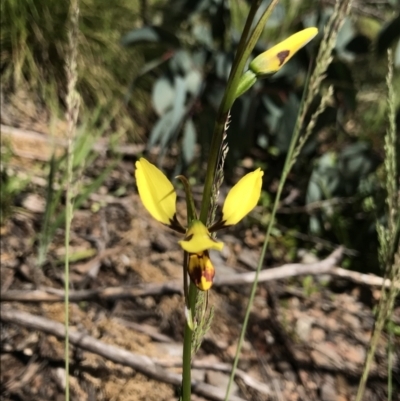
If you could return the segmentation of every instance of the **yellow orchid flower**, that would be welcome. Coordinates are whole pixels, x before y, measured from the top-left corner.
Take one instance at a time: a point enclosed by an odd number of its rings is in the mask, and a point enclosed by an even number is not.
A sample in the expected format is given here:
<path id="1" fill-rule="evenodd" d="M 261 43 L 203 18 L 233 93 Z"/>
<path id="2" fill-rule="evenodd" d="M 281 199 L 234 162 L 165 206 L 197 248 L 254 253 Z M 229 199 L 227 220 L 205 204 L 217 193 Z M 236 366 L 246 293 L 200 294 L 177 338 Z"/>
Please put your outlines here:
<path id="1" fill-rule="evenodd" d="M 207 227 L 195 217 L 186 230 L 179 222 L 176 215 L 176 193 L 172 184 L 168 179 L 159 169 L 144 158 L 140 158 L 136 163 L 135 175 L 139 194 L 143 204 L 148 211 L 156 220 L 185 235 L 183 239 L 178 242 L 182 249 L 189 254 L 189 261 L 188 272 L 192 280 L 198 288 L 205 291 L 211 287 L 214 274 L 214 269 L 209 258 L 207 250 L 214 249 L 221 251 L 224 244 L 214 239 L 210 233 L 237 223 L 256 206 L 261 193 L 262 179 L 263 173 L 260 168 L 244 176 L 228 193 L 222 212 L 222 218 L 211 227 Z M 187 198 L 192 196 L 186 179 Z M 194 199 L 190 198 L 192 203 Z"/>
<path id="2" fill-rule="evenodd" d="M 143 204 L 154 219 L 166 225 L 170 226 L 173 221 L 176 214 L 176 193 L 172 184 L 168 179 L 157 167 L 150 163 L 145 158 L 139 158 L 141 159 L 135 163 L 136 168 L 135 175 L 140 198 L 141 198 Z"/>
<path id="3" fill-rule="evenodd" d="M 212 238 L 208 229 L 202 222 L 198 220 L 194 220 L 191 224 L 186 233 L 184 240 L 178 242 L 183 249 L 187 252 L 192 253 L 200 253 L 208 249 L 215 249 L 221 251 L 224 244 L 221 242 L 219 242 Z"/>
<path id="4" fill-rule="evenodd" d="M 239 97 L 254 85 L 258 78 L 262 77 L 264 75 L 275 73 L 285 65 L 293 56 L 297 52 L 311 41 L 318 33 L 318 29 L 314 27 L 310 27 L 298 32 L 259 55 L 250 63 L 249 68 L 241 77 L 237 88 L 235 98 Z"/>
<path id="5" fill-rule="evenodd" d="M 246 216 L 257 204 L 261 193 L 263 172 L 260 168 L 259 168 L 254 171 L 245 175 L 238 182 L 229 192 L 224 203 L 222 211 L 222 221 L 225 227 L 236 224 Z"/>
<path id="6" fill-rule="evenodd" d="M 276 72 L 292 58 L 292 56 L 311 41 L 318 33 L 318 28 L 312 27 L 303 30 L 292 35 L 288 38 L 256 57 L 250 64 L 249 68 L 257 75 L 261 75 L 270 74 Z"/>
<path id="7" fill-rule="evenodd" d="M 194 253 L 189 255 L 188 268 L 188 273 L 190 277 L 193 282 L 200 290 L 204 291 L 208 291 L 211 287 L 213 283 L 213 279 L 215 275 L 215 269 L 210 259 L 207 251 L 198 254 Z"/>
<path id="8" fill-rule="evenodd" d="M 145 159 L 142 158 L 136 162 L 136 169 L 135 174 L 136 178 L 136 182 L 139 192 L 140 199 L 142 200 L 144 206 L 155 219 L 164 224 L 169 225 L 175 214 L 176 194 L 175 190 L 172 184 L 168 179 L 157 167 L 150 163 Z"/>

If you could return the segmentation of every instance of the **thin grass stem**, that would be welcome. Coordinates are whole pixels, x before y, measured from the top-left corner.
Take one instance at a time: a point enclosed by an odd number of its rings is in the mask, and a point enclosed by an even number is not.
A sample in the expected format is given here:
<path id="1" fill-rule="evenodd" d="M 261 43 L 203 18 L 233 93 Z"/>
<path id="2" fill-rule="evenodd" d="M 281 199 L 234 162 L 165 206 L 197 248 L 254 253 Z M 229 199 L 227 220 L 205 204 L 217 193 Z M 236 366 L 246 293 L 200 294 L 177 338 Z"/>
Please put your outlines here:
<path id="1" fill-rule="evenodd" d="M 254 300 L 258 283 L 258 279 L 269 243 L 270 237 L 275 221 L 276 214 L 282 193 L 287 177 L 308 137 L 311 133 L 312 128 L 318 115 L 323 111 L 321 107 L 318 108 L 307 127 L 306 133 L 301 137 L 302 129 L 306 115 L 314 98 L 319 91 L 328 66 L 332 60 L 331 54 L 336 40 L 337 34 L 344 21 L 345 16 L 349 13 L 351 5 L 351 0 L 341 2 L 337 0 L 335 9 L 325 29 L 323 41 L 325 45 L 321 47 L 316 59 L 315 69 L 312 74 L 308 76 L 299 109 L 294 129 L 278 187 L 265 237 L 264 243 L 262 248 L 248 302 L 232 369 L 225 396 L 225 401 L 229 399 L 230 390 L 233 382 L 246 332 L 251 310 Z M 323 98 L 323 107 L 325 107 L 328 99 L 332 92 L 331 87 Z"/>
<path id="2" fill-rule="evenodd" d="M 68 35 L 69 37 L 69 50 L 66 62 L 67 90 L 66 102 L 67 136 L 68 143 L 67 146 L 67 171 L 66 190 L 65 247 L 66 253 L 65 257 L 64 276 L 64 282 L 65 298 L 64 303 L 65 307 L 64 311 L 65 317 L 64 319 L 65 333 L 65 400 L 70 401 L 69 382 L 69 249 L 71 225 L 73 217 L 73 201 L 74 197 L 73 182 L 74 148 L 76 133 L 77 121 L 79 110 L 79 97 L 76 91 L 77 75 L 77 61 L 78 43 L 79 21 L 79 7 L 78 0 L 72 0 L 70 4 L 69 25 Z"/>
<path id="3" fill-rule="evenodd" d="M 385 183 L 385 187 L 387 195 L 387 226 L 377 223 L 377 229 L 379 244 L 379 252 L 381 267 L 384 273 L 384 278 L 390 278 L 392 285 L 387 291 L 382 285 L 381 292 L 381 298 L 378 305 L 377 315 L 372 337 L 370 341 L 362 375 L 359 384 L 356 399 L 356 401 L 360 401 L 363 399 L 367 382 L 378 342 L 384 327 L 394 308 L 394 302 L 398 292 L 396 285 L 400 280 L 400 258 L 399 227 L 398 222 L 400 218 L 399 205 L 400 207 L 400 196 L 398 192 L 398 182 L 396 161 L 397 161 L 396 145 L 395 102 L 395 95 L 393 85 L 393 55 L 390 49 L 388 52 L 388 71 L 387 76 L 388 100 L 388 120 L 389 124 L 387 132 L 385 136 L 385 159 L 384 163 L 386 175 Z M 390 346 L 388 350 L 390 361 Z"/>

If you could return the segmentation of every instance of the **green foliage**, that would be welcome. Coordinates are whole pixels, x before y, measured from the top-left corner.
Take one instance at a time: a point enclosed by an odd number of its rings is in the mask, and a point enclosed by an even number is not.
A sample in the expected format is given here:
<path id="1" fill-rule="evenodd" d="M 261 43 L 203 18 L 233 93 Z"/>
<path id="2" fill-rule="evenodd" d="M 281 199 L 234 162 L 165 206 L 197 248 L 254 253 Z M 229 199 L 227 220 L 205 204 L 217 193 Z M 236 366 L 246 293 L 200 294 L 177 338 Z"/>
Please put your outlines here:
<path id="1" fill-rule="evenodd" d="M 222 97 L 250 3 L 245 1 L 225 2 L 221 0 L 182 0 L 178 2 L 154 1 L 141 8 L 139 2 L 118 0 L 111 5 L 104 1 L 82 0 L 80 4 L 80 24 L 78 61 L 79 73 L 78 89 L 83 99 L 82 106 L 90 112 L 100 104 L 104 105 L 102 118 L 118 126 L 129 127 L 138 123 L 143 131 L 149 127 L 148 148 L 159 146 L 161 157 L 172 151 L 178 155 L 175 174 L 187 168 L 202 176 L 201 166 L 209 147 L 216 111 Z M 356 13 L 346 21 L 336 41 L 334 58 L 321 85 L 322 89 L 333 84 L 335 98 L 317 119 L 294 170 L 293 183 L 300 194 L 293 206 L 323 204 L 307 215 L 283 217 L 281 222 L 359 251 L 360 257 L 352 261 L 352 268 L 376 272 L 377 254 L 372 245 L 366 253 L 364 243 L 378 244 L 373 223 L 383 216 L 384 194 L 381 185 L 381 150 L 386 106 L 384 100 L 382 83 L 385 72 L 385 49 L 393 47 L 395 67 L 399 65 L 400 49 L 397 26 L 398 18 L 389 2 L 367 16 Z M 290 142 L 308 69 L 318 50 L 318 40 L 314 40 L 275 75 L 259 82 L 234 104 L 229 133 L 229 151 L 226 162 L 227 178 L 238 160 L 248 155 L 260 159 L 269 168 L 265 183 L 268 188 L 277 178 Z M 50 87 L 54 86 L 59 97 L 64 97 L 67 32 L 65 28 L 68 3 L 51 0 L 44 0 L 40 6 L 32 0 L 5 0 L 2 5 L 1 22 L 1 55 L 2 86 L 16 86 L 25 81 L 45 98 Z M 253 57 L 299 29 L 320 22 L 320 28 L 324 27 L 332 9 L 324 6 L 316 7 L 314 1 L 299 2 L 281 1 L 276 7 L 256 44 Z M 319 98 L 312 103 L 309 115 L 318 108 Z M 400 85 L 400 74 L 394 74 L 394 86 Z M 201 144 L 201 159 L 197 158 L 196 145 Z M 376 202 L 376 208 L 369 207 L 373 198 Z M 397 111 L 400 101 L 396 98 L 395 105 Z M 149 106 L 149 100 L 153 105 L 153 116 Z"/>
<path id="2" fill-rule="evenodd" d="M 80 179 L 85 168 L 93 164 L 98 156 L 98 154 L 93 148 L 92 144 L 106 132 L 109 122 L 104 122 L 99 126 L 99 121 L 101 114 L 100 108 L 92 117 L 87 119 L 78 129 L 74 143 L 72 173 L 73 173 L 75 189 L 77 193 L 73 203 L 73 210 L 79 209 L 82 205 L 89 197 L 93 193 L 102 185 L 119 161 L 118 157 L 102 171 L 96 174 L 96 177 L 86 182 Z M 64 154 L 58 158 L 53 156 L 48 167 L 48 173 L 46 197 L 46 204 L 41 231 L 39 235 L 38 256 L 37 266 L 42 266 L 45 261 L 48 249 L 57 229 L 65 223 L 66 212 L 65 207 L 60 207 L 62 199 L 64 195 L 68 177 L 67 164 L 67 155 Z M 113 135 L 121 137 L 119 132 Z"/>
<path id="3" fill-rule="evenodd" d="M 315 284 L 313 276 L 309 275 L 308 275 L 302 280 L 303 290 L 306 297 L 310 297 L 313 293 L 317 293 L 319 290 L 317 285 Z"/>
<path id="4" fill-rule="evenodd" d="M 46 0 L 39 3 L 32 0 L 4 0 L 1 7 L 0 22 L 2 26 L 0 40 L 2 50 L 0 64 L 2 75 L 2 85 L 13 89 L 25 82 L 47 101 L 44 91 L 47 86 L 56 84 L 58 97 L 64 98 L 66 83 L 64 63 L 67 53 L 67 32 L 66 25 L 69 2 L 54 0 Z M 131 71 L 139 67 L 141 55 L 134 51 L 125 51 L 119 42 L 122 35 L 129 30 L 138 16 L 138 5 L 137 1 L 116 0 L 111 7 L 109 2 L 102 0 L 82 0 L 80 4 L 80 23 L 78 61 L 79 79 L 77 88 L 83 99 L 84 108 L 91 109 L 101 105 L 108 108 L 113 114 L 117 109 L 119 117 L 118 124 L 128 127 L 132 125 L 126 114 L 126 109 L 123 105 L 123 98 L 130 80 Z"/>
<path id="5" fill-rule="evenodd" d="M 13 205 L 15 204 L 15 200 L 18 195 L 23 192 L 30 182 L 30 178 L 28 176 L 24 177 L 19 176 L 14 172 L 11 171 L 7 166 L 12 156 L 11 152 L 5 147 L 5 153 L 2 154 L 0 168 L 0 187 L 1 185 L 0 194 L 0 226 L 3 225 L 9 216 L 12 215 L 13 209 Z"/>
<path id="6" fill-rule="evenodd" d="M 302 230 L 359 251 L 360 258 L 353 260 L 352 268 L 377 272 L 377 253 L 373 246 L 365 253 L 365 241 L 377 245 L 374 224 L 377 215 L 382 217 L 384 196 L 378 175 L 381 159 L 378 152 L 381 147 L 386 106 L 382 95 L 382 83 L 385 72 L 382 51 L 391 46 L 399 48 L 394 27 L 398 17 L 393 15 L 391 5 L 379 9 L 379 18 L 356 15 L 346 20 L 336 40 L 332 61 L 322 81 L 318 84 L 322 89 L 332 85 L 334 96 L 327 108 L 317 116 L 307 135 L 307 143 L 302 150 L 295 168 L 294 184 L 301 194 L 298 200 L 314 207 L 319 201 L 323 206 L 316 208 L 306 219 L 301 216 L 282 219 L 282 223 L 287 226 L 295 224 Z M 242 28 L 250 6 L 244 1 L 227 3 L 220 0 L 205 0 L 192 2 L 181 0 L 179 8 L 161 4 L 153 6 L 163 21 L 161 25 L 156 23 L 156 19 L 148 18 L 147 25 L 129 32 L 122 42 L 143 52 L 147 65 L 155 65 L 135 81 L 134 92 L 151 83 L 153 107 L 157 120 L 149 134 L 148 149 L 159 146 L 161 157 L 178 149 L 178 158 L 175 172 L 201 165 L 203 158 L 196 159 L 195 145 L 200 143 L 201 157 L 208 152 L 216 111 L 222 98 L 235 51 L 238 47 L 238 33 Z M 314 40 L 275 75 L 259 82 L 235 102 L 231 111 L 232 119 L 229 130 L 229 151 L 226 162 L 226 177 L 238 161 L 257 150 L 257 154 L 269 168 L 267 185 L 277 178 L 289 146 L 301 101 L 301 91 L 306 82 L 307 71 L 318 51 L 318 40 Z M 280 2 L 275 9 L 253 51 L 253 57 L 275 44 L 279 40 L 300 29 L 320 21 L 321 32 L 333 10 L 328 7 L 316 8 L 314 2 L 310 1 L 295 5 L 291 2 Z M 319 107 L 323 90 L 310 106 L 306 121 Z M 366 209 L 366 199 L 377 198 L 377 210 Z M 388 24 L 382 23 L 383 16 L 388 18 Z"/>
<path id="7" fill-rule="evenodd" d="M 377 308 L 377 315 L 374 330 L 370 342 L 363 373 L 359 384 L 356 401 L 361 401 L 363 398 L 367 380 L 374 356 L 376 347 L 386 322 L 391 320 L 391 316 L 393 312 L 395 299 L 399 295 L 400 271 L 400 204 L 399 181 L 400 173 L 398 167 L 399 163 L 398 150 L 398 142 L 395 111 L 396 94 L 394 90 L 393 81 L 394 65 L 392 52 L 388 50 L 388 70 L 386 78 L 387 92 L 387 117 L 388 121 L 386 133 L 384 139 L 384 148 L 385 156 L 383 165 L 385 174 L 382 185 L 385 192 L 384 219 L 378 220 L 376 226 L 379 244 L 379 260 L 381 269 L 385 278 L 390 280 L 390 285 L 388 289 L 382 286 L 380 299 Z M 389 346 L 388 400 L 392 398 L 392 378 L 391 371 L 393 364 L 392 351 Z M 394 334 L 391 329 L 388 334 Z"/>

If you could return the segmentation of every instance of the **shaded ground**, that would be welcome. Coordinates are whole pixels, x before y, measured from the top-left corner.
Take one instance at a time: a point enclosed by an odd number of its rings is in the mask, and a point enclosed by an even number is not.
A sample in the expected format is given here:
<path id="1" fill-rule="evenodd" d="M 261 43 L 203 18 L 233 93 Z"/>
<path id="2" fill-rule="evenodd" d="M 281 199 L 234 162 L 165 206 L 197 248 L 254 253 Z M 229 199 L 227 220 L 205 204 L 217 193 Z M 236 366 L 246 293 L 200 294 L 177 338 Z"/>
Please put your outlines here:
<path id="1" fill-rule="evenodd" d="M 342 279 L 326 276 L 313 279 L 305 285 L 301 277 L 260 284 L 250 321 L 248 332 L 239 367 L 247 376 L 265 384 L 261 390 L 241 377 L 236 381 L 235 394 L 246 400 L 302 400 L 353 401 L 374 322 L 373 308 L 380 296 L 380 289 L 357 285 Z M 182 253 L 176 244 L 178 236 L 152 220 L 140 203 L 133 184 L 133 160 L 121 162 L 105 183 L 74 216 L 71 240 L 72 254 L 89 256 L 72 264 L 70 278 L 72 289 L 79 290 L 126 286 L 133 288 L 145 283 L 162 283 L 182 279 Z M 108 300 L 85 300 L 70 305 L 71 326 L 104 342 L 152 358 L 165 365 L 176 365 L 169 370 L 179 373 L 184 316 L 182 295 L 166 293 L 161 295 Z M 37 179 L 17 202 L 14 212 L 1 229 L 1 277 L 2 295 L 12 290 L 30 290 L 47 287 L 62 289 L 64 279 L 62 261 L 65 254 L 63 231 L 58 229 L 43 270 L 36 268 L 36 247 L 44 201 L 44 190 Z M 1 330 L 1 397 L 5 400 L 62 400 L 64 379 L 63 342 L 48 334 L 3 322 Z M 177 389 L 94 354 L 71 347 L 71 392 L 75 400 L 175 400 Z M 204 363 L 207 368 L 194 370 L 194 378 L 222 388 L 226 387 L 227 373 L 213 370 L 220 363 L 231 363 L 234 356 L 250 285 L 216 287 L 210 291 L 209 304 L 216 308 L 212 327 L 194 361 Z M 242 225 L 235 231 L 225 231 L 219 238 L 227 244 L 222 254 L 212 254 L 218 276 L 253 270 L 264 237 L 258 228 Z M 379 344 L 364 400 L 387 400 L 388 366 L 387 352 L 388 337 L 383 335 Z M 62 323 L 64 318 L 63 303 L 6 302 L 1 307 L 12 307 Z M 394 400 L 399 400 L 400 377 L 399 338 L 394 338 Z M 113 190 L 123 186 L 128 190 L 123 197 L 113 196 Z M 400 325 L 400 306 L 396 305 L 393 320 Z M 104 159 L 89 169 L 93 172 L 104 167 Z M 279 261 L 269 260 L 269 266 L 280 265 Z M 16 163 L 22 171 L 25 165 Z"/>

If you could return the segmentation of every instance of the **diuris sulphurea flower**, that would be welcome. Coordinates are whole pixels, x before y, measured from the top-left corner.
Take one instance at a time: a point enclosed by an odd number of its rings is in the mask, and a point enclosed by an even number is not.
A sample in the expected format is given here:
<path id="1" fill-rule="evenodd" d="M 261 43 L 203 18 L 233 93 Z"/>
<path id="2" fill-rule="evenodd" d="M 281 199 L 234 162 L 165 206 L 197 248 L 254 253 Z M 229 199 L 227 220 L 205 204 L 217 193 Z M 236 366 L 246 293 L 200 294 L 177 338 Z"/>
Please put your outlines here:
<path id="1" fill-rule="evenodd" d="M 258 78 L 274 73 L 281 69 L 300 49 L 308 44 L 318 33 L 318 29 L 314 27 L 310 27 L 300 31 L 292 35 L 283 41 L 257 56 L 249 65 L 249 69 L 243 74 L 239 82 L 236 92 L 236 98 L 240 96 L 253 86 Z"/>
<path id="2" fill-rule="evenodd" d="M 176 231 L 184 233 L 185 229 L 180 225 L 176 218 L 176 193 L 172 184 L 162 172 L 157 167 L 150 163 L 142 157 L 136 164 L 135 176 L 140 198 L 144 206 L 154 219 L 170 227 Z"/>
<path id="3" fill-rule="evenodd" d="M 207 250 L 199 254 L 193 253 L 189 254 L 188 268 L 188 272 L 191 279 L 196 286 L 198 288 L 203 291 L 208 291 L 211 287 L 213 283 L 213 279 L 215 274 L 215 269 L 210 259 Z"/>
<path id="4" fill-rule="evenodd" d="M 183 239 L 178 242 L 182 249 L 189 254 L 188 273 L 194 284 L 201 290 L 206 291 L 211 288 L 215 272 L 208 253 L 208 249 L 222 250 L 223 243 L 213 238 L 211 233 L 232 225 L 236 224 L 241 220 L 257 205 L 261 192 L 263 171 L 259 168 L 241 178 L 238 182 L 229 192 L 223 205 L 221 218 L 210 227 L 206 227 L 197 217 L 193 209 L 194 216 L 185 229 L 178 221 L 176 213 L 176 193 L 172 184 L 168 179 L 159 169 L 144 158 L 140 158 L 136 163 L 135 174 L 139 195 L 144 206 L 153 218 L 176 231 L 185 234 Z M 188 205 L 193 203 L 188 182 L 184 177 L 178 176 L 185 185 Z"/>

